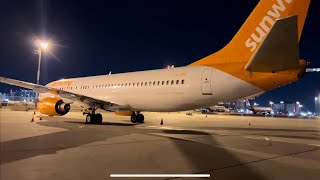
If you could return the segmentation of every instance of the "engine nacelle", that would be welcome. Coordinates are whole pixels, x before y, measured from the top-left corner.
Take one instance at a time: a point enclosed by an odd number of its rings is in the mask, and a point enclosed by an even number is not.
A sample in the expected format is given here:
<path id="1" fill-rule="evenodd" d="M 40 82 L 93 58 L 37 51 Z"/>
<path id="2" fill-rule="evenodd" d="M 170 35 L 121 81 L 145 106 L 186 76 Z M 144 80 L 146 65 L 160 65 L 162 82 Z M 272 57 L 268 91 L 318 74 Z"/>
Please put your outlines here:
<path id="1" fill-rule="evenodd" d="M 46 97 L 42 99 L 41 99 L 37 106 L 38 106 L 38 110 L 43 114 L 45 114 L 51 116 L 61 116 L 67 114 L 70 110 L 70 104 L 68 104 L 64 103 L 61 99 L 58 98 Z"/>

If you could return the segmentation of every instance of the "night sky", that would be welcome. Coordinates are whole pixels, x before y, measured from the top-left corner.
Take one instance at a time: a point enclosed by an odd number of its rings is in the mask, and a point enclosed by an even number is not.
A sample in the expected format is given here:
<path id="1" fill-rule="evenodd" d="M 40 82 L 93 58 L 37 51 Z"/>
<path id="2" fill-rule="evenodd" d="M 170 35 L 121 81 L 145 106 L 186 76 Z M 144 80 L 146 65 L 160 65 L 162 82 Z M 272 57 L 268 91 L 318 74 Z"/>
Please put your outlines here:
<path id="1" fill-rule="evenodd" d="M 217 51 L 226 45 L 232 38 L 257 4 L 259 0 L 197 1 L 176 0 L 140 1 L 111 1 L 105 0 L 97 1 L 67 0 L 35 1 L 10 0 L 1 3 L 0 12 L 0 57 L 1 67 L 0 76 L 8 77 L 36 83 L 37 56 L 31 52 L 36 48 L 33 41 L 37 38 L 45 38 L 54 43 L 49 52 L 44 53 L 41 66 L 41 85 L 62 78 L 107 74 L 110 70 L 114 73 L 137 71 L 163 68 L 170 64 L 177 66 L 187 65 Z M 267 105 L 268 101 L 272 100 L 276 102 L 281 100 L 294 102 L 298 100 L 310 110 L 314 108 L 314 96 L 320 92 L 320 73 L 308 73 L 299 81 L 278 89 L 270 91 L 255 100 L 262 105 Z M 310 62 L 310 67 L 320 67 L 320 0 L 312 0 L 300 44 L 300 56 Z M 0 92 L 7 92 L 11 89 L 21 89 L 16 87 L 0 84 Z"/>

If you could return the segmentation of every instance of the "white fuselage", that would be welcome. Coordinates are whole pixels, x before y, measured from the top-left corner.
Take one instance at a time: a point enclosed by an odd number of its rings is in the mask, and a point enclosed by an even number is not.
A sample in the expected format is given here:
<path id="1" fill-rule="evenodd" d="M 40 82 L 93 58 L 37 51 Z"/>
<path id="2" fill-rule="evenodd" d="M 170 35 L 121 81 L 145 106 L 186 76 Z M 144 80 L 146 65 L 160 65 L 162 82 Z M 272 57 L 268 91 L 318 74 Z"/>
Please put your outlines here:
<path id="1" fill-rule="evenodd" d="M 48 86 L 79 94 L 120 105 L 122 107 L 126 107 L 122 110 L 135 111 L 144 111 L 165 112 L 187 110 L 212 106 L 221 102 L 228 102 L 263 92 L 262 90 L 248 83 L 228 74 L 213 68 L 205 66 L 187 66 L 178 68 L 154 70 L 126 73 L 67 79 L 53 82 L 48 84 Z M 52 83 L 62 82 L 71 80 L 72 84 L 67 86 L 63 85 L 57 86 L 52 86 Z M 52 94 L 41 94 L 40 98 L 48 96 L 52 96 Z"/>

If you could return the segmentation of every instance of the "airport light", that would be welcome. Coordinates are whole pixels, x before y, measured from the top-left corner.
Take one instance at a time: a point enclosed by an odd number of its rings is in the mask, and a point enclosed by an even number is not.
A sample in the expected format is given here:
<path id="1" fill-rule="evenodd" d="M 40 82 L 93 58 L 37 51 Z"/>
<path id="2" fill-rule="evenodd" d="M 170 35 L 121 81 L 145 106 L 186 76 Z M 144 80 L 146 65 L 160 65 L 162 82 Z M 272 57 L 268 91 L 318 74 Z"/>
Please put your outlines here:
<path id="1" fill-rule="evenodd" d="M 284 101 L 280 101 L 281 104 L 284 104 Z"/>
<path id="2" fill-rule="evenodd" d="M 41 42 L 40 45 L 42 49 L 44 49 L 48 48 L 49 44 L 46 42 Z"/>

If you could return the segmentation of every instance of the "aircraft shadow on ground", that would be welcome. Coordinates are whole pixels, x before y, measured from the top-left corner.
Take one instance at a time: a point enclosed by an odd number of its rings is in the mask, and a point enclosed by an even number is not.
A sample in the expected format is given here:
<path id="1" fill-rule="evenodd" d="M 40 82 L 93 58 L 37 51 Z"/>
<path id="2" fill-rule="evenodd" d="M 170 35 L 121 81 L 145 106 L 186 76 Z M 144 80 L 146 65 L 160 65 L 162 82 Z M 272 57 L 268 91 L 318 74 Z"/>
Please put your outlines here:
<path id="1" fill-rule="evenodd" d="M 206 174 L 207 173 L 211 174 L 211 179 L 265 179 L 247 165 L 251 163 L 242 161 L 232 153 L 231 153 L 226 149 L 221 147 L 221 146 L 214 138 L 211 134 L 204 132 L 200 131 L 182 130 L 162 130 L 162 132 L 167 134 L 188 135 L 195 135 L 194 138 L 188 138 L 170 137 L 171 141 L 175 144 L 178 149 L 183 155 L 184 159 L 187 160 L 188 164 L 192 166 L 195 172 L 186 172 L 189 173 L 202 173 Z M 197 135 L 202 135 L 198 137 Z M 199 141 L 197 140 L 202 139 Z"/>
<path id="2" fill-rule="evenodd" d="M 162 130 L 163 133 L 170 134 L 181 134 L 196 135 L 208 135 L 208 133 L 203 132 L 199 131 L 187 130 L 175 130 L 169 129 L 171 130 Z"/>
<path id="3" fill-rule="evenodd" d="M 130 128 L 126 125 L 119 123 L 115 123 L 115 125 L 119 126 L 116 131 L 112 126 L 86 125 L 82 128 L 80 128 L 77 122 L 72 123 L 68 123 L 56 121 L 57 122 L 39 122 L 38 124 L 40 125 L 58 128 L 63 128 L 67 130 L 63 131 L 53 133 L 20 139 L 3 142 L 1 142 L 1 164 L 3 164 L 40 155 L 54 154 L 61 150 L 77 147 L 94 142 L 107 140 L 107 139 L 119 136 L 123 136 L 131 134 L 136 128 Z M 94 133 L 92 132 L 94 129 Z"/>
<path id="4" fill-rule="evenodd" d="M 191 172 L 184 172 L 187 173 L 210 173 L 214 178 L 231 179 L 263 179 L 260 175 L 255 172 L 247 165 L 245 165 L 251 162 L 244 162 L 224 148 L 218 147 L 219 145 L 210 134 L 201 131 L 183 130 L 139 129 L 124 125 L 125 126 L 120 125 L 116 130 L 112 126 L 86 125 L 82 128 L 79 127 L 77 122 L 57 122 L 42 122 L 37 124 L 45 126 L 65 128 L 67 130 L 64 131 L 26 138 L 3 142 L 1 142 L 1 164 L 4 164 L 41 155 L 56 154 L 58 151 L 81 146 L 87 144 L 99 141 L 103 141 L 113 137 L 129 135 L 133 133 L 137 134 L 138 133 L 147 135 L 150 133 L 161 133 L 172 134 L 201 135 L 201 142 L 197 142 L 191 139 L 169 138 L 183 155 L 184 160 L 193 167 Z M 159 142 L 166 142 L 162 140 Z"/>
<path id="5" fill-rule="evenodd" d="M 305 129 L 291 129 L 275 128 L 249 128 L 233 127 L 213 127 L 207 128 L 206 126 L 206 129 L 215 130 L 229 130 L 246 131 L 272 131 L 289 132 L 312 132 L 317 133 L 318 131 L 319 130 Z"/>

